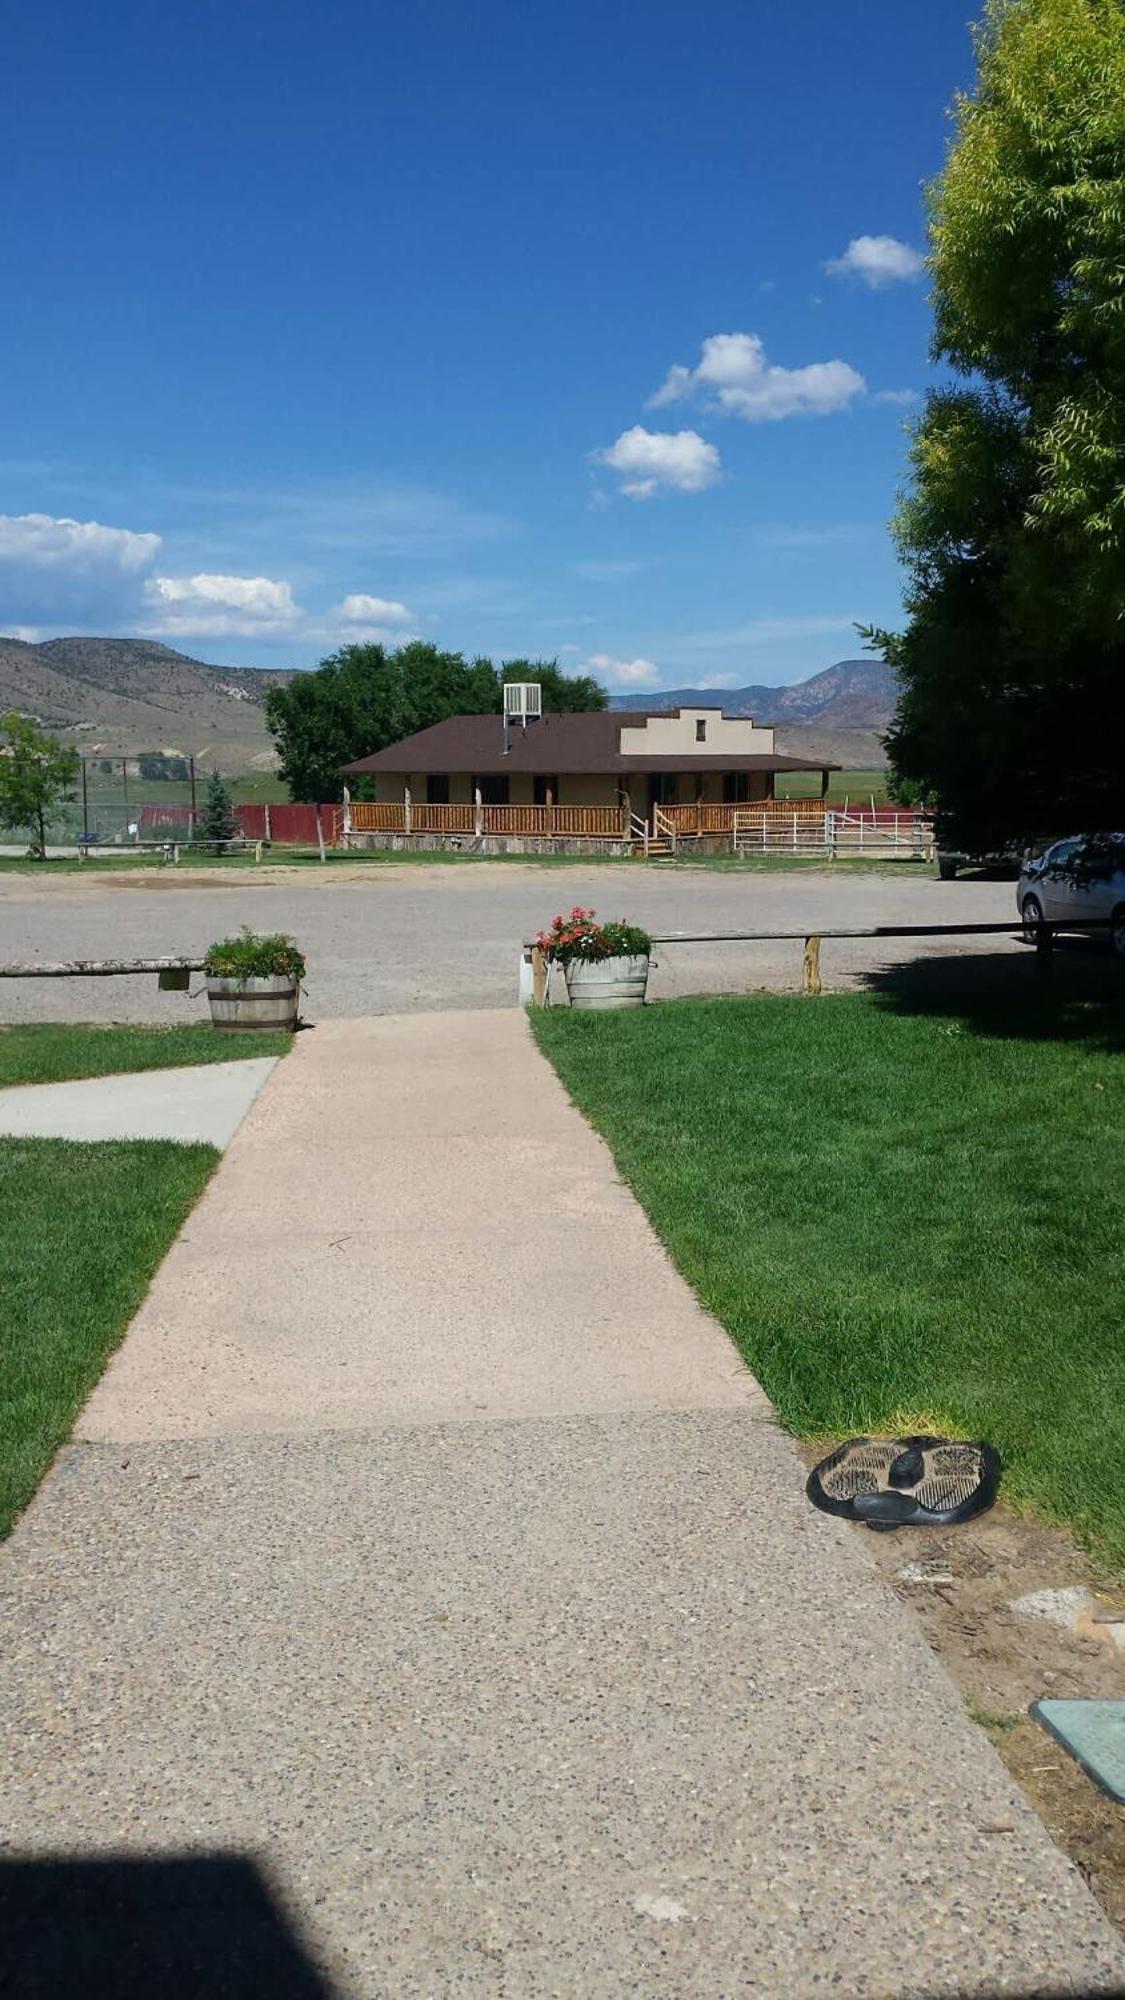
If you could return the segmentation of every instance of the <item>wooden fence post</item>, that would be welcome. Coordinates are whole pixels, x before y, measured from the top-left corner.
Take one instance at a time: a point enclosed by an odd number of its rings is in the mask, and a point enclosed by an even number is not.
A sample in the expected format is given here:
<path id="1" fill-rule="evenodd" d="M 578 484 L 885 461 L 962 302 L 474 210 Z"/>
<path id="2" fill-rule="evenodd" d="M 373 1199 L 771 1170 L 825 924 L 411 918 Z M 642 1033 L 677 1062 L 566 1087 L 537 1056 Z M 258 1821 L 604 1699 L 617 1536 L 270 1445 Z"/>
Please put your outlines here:
<path id="1" fill-rule="evenodd" d="M 805 938 L 802 990 L 805 995 L 819 995 L 822 991 L 820 967 L 820 949 L 821 941 L 819 935 L 812 935 Z"/>
<path id="2" fill-rule="evenodd" d="M 538 1007 L 544 1007 L 546 998 L 546 962 L 540 946 L 533 946 L 531 954 L 532 972 L 533 1003 Z"/>

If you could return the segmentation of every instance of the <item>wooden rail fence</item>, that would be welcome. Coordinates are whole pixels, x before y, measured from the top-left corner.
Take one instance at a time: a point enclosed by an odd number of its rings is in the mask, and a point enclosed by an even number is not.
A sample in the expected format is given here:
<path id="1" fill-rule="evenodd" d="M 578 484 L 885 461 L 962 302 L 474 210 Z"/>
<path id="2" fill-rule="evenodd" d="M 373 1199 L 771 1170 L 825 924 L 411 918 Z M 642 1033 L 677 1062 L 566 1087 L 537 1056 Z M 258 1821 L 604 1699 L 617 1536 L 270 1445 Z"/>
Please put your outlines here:
<path id="1" fill-rule="evenodd" d="M 803 945 L 801 992 L 811 996 L 822 993 L 821 948 L 824 941 L 987 935 L 1017 937 L 1034 944 L 1037 968 L 1045 975 L 1053 971 L 1055 940 L 1061 934 L 1113 933 L 1115 927 L 1113 918 L 1074 920 L 1040 920 L 1031 932 L 1017 923 L 978 923 L 943 925 L 883 926 L 855 929 L 823 929 L 813 934 L 800 931 L 651 934 L 653 946 L 773 942 L 791 942 Z M 530 939 L 522 949 L 530 960 L 533 1004 L 547 1005 L 547 962 L 541 949 Z"/>

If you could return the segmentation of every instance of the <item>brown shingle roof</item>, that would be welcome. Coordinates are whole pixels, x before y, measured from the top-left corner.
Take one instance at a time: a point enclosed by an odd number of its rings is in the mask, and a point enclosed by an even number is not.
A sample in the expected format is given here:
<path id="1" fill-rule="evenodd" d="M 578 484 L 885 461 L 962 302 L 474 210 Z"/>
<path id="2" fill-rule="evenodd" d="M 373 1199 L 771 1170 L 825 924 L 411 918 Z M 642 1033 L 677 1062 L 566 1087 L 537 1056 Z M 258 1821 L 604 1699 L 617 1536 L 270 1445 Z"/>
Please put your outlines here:
<path id="1" fill-rule="evenodd" d="M 644 712 L 584 711 L 546 715 L 526 728 L 513 724 L 505 754 L 502 719 L 497 715 L 456 715 L 341 768 L 344 777 L 370 773 L 487 775 L 506 772 L 558 775 L 606 774 L 672 771 L 783 771 L 838 769 L 837 765 L 775 754 L 735 755 L 699 755 L 687 750 L 671 757 L 620 753 L 620 731 L 645 723 Z"/>

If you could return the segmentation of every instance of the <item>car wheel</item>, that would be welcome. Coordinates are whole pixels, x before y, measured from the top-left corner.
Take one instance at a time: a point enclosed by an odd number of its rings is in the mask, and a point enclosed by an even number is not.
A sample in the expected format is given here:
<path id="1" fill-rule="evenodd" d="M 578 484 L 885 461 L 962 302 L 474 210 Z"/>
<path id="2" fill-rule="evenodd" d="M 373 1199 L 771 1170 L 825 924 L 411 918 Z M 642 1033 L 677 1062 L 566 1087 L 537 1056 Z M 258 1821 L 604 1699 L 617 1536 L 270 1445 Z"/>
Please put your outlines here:
<path id="1" fill-rule="evenodd" d="M 1116 954 L 1125 960 L 1125 904 L 1120 904 L 1113 912 L 1111 918 L 1111 943 Z"/>
<path id="2" fill-rule="evenodd" d="M 1030 895 L 1024 898 L 1021 908 L 1024 941 L 1029 944 L 1036 944 L 1037 933 L 1044 920 L 1043 908 L 1037 897 Z"/>

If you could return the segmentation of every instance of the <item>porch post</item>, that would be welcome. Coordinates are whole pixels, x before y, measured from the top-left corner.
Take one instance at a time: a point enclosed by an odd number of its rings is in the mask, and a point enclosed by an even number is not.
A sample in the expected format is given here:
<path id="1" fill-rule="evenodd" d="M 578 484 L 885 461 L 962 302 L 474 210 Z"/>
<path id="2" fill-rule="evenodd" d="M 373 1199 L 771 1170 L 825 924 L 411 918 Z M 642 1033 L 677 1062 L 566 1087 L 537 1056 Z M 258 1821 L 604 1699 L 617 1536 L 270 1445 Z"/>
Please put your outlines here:
<path id="1" fill-rule="evenodd" d="M 555 830 L 554 796 L 551 788 L 547 788 L 546 795 L 547 822 L 547 832 L 549 837 L 554 837 Z"/>
<path id="2" fill-rule="evenodd" d="M 481 788 L 477 786 L 474 790 L 474 833 L 477 838 L 481 837 L 483 832 L 483 817 Z"/>
<path id="3" fill-rule="evenodd" d="M 821 788 L 820 795 L 822 799 L 826 798 L 829 788 L 829 779 L 830 775 L 829 771 L 826 767 L 821 774 Z"/>
<path id="4" fill-rule="evenodd" d="M 409 835 L 412 830 L 412 798 L 409 780 L 404 780 L 404 831 Z"/>

